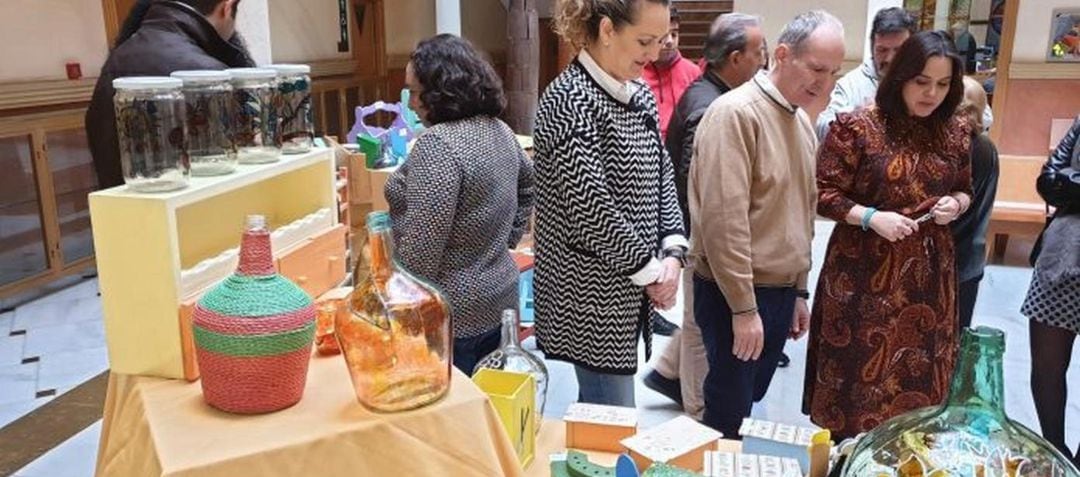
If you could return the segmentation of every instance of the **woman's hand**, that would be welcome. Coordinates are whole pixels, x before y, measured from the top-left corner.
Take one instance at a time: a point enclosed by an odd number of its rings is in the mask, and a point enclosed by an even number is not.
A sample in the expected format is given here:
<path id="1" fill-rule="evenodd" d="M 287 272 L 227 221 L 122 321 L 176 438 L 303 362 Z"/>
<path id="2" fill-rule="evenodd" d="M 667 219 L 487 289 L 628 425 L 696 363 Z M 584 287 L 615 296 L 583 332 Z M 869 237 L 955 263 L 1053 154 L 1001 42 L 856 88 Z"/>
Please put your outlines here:
<path id="1" fill-rule="evenodd" d="M 650 285 L 646 286 L 646 292 L 655 308 L 665 310 L 672 308 L 675 304 L 681 270 L 681 265 L 678 259 L 672 258 L 664 258 L 663 265 L 660 276 L 656 282 Z"/>
<path id="2" fill-rule="evenodd" d="M 958 199 L 949 195 L 947 195 L 940 198 L 931 210 L 932 215 L 935 223 L 939 225 L 947 225 L 958 218 L 962 210 L 961 205 Z"/>
<path id="3" fill-rule="evenodd" d="M 662 265 L 663 265 L 660 276 L 657 281 L 660 282 L 666 283 L 670 281 L 676 283 L 676 288 L 682 269 L 681 262 L 676 258 L 673 257 L 663 258 Z"/>
<path id="4" fill-rule="evenodd" d="M 919 231 L 919 225 L 913 220 L 905 216 L 892 212 L 882 212 L 880 211 L 873 214 L 869 221 L 870 228 L 879 235 L 891 242 L 895 242 L 903 239 Z"/>

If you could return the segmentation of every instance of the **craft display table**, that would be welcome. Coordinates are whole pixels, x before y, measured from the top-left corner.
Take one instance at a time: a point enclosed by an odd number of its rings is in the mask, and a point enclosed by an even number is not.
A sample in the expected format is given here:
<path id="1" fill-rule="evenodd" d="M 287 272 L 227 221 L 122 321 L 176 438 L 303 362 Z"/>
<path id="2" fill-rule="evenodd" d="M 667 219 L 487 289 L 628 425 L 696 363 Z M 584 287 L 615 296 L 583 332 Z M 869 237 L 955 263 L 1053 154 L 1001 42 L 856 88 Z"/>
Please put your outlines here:
<path id="1" fill-rule="evenodd" d="M 114 374 L 110 376 L 96 470 L 96 477 L 167 476 L 171 477 L 308 476 L 519 476 L 523 475 L 510 441 L 486 396 L 468 378 L 455 369 L 448 395 L 436 404 L 413 411 L 393 414 L 377 414 L 364 409 L 356 400 L 344 362 L 340 356 L 313 358 L 303 399 L 295 406 L 272 414 L 249 416 L 226 414 L 204 404 L 199 382 Z"/>

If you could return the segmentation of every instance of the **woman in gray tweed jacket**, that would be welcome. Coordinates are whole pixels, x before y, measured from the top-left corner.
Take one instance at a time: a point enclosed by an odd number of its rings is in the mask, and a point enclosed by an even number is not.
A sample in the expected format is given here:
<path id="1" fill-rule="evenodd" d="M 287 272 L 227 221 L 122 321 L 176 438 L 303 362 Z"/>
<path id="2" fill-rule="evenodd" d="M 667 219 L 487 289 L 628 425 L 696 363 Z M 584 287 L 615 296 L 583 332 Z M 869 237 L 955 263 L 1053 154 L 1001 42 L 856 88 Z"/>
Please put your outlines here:
<path id="1" fill-rule="evenodd" d="M 384 191 L 389 204 L 398 261 L 407 270 L 436 284 L 445 294 L 451 306 L 454 338 L 453 363 L 468 375 L 477 361 L 499 347 L 501 310 L 518 306 L 518 270 L 508 251 L 517 244 L 525 230 L 533 205 L 533 167 L 508 126 L 496 118 L 506 106 L 500 79 L 468 41 L 446 33 L 420 42 L 406 69 L 406 84 L 411 94 L 410 105 L 428 128 L 417 140 L 406 161 L 388 180 Z"/>

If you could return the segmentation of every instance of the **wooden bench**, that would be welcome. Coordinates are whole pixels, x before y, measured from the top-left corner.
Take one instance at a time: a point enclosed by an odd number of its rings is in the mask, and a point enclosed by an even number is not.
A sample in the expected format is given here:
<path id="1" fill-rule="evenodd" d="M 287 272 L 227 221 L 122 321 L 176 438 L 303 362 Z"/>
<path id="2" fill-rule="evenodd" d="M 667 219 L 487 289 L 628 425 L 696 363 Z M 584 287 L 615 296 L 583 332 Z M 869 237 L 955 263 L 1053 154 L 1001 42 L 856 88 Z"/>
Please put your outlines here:
<path id="1" fill-rule="evenodd" d="M 1046 204 L 1038 194 L 1036 188 L 1036 180 L 1047 158 L 1038 156 L 1019 156 L 1001 155 L 999 159 L 1000 169 L 997 191 L 987 234 L 988 256 L 1000 261 L 1004 256 L 1010 235 L 1034 238 L 1042 231 L 1046 217 Z"/>

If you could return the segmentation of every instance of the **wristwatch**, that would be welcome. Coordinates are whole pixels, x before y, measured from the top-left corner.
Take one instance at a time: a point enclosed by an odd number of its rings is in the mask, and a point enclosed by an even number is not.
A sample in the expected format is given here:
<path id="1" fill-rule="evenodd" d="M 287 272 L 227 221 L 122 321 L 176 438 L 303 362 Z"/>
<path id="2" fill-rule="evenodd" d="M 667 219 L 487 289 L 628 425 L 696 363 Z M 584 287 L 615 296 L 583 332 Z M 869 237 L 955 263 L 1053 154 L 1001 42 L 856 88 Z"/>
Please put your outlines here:
<path id="1" fill-rule="evenodd" d="M 687 264 L 687 252 L 685 248 L 680 246 L 676 246 L 663 250 L 663 258 L 675 258 L 679 261 L 681 268 L 686 268 Z"/>

